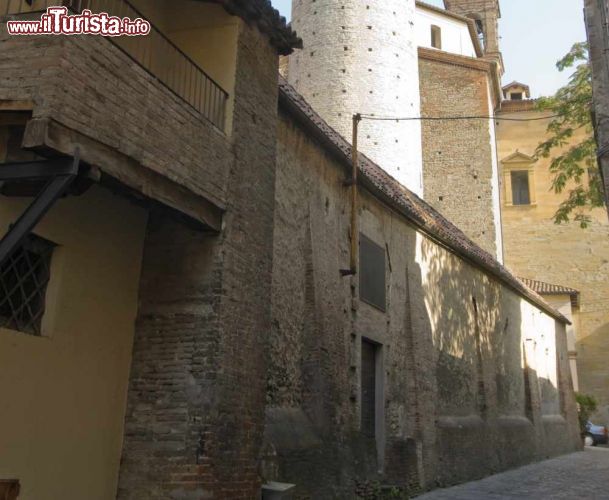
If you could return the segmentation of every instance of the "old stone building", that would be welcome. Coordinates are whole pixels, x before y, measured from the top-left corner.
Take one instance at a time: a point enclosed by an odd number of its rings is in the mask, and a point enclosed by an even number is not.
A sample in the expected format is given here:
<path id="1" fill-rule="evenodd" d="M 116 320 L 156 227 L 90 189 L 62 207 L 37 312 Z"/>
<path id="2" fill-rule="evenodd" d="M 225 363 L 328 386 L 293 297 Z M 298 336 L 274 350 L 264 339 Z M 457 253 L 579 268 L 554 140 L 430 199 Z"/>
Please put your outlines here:
<path id="1" fill-rule="evenodd" d="M 0 35 L 0 128 L 3 187 L 1 222 L 6 231 L 31 201 L 11 196 L 35 193 L 28 172 L 60 182 L 67 173 L 75 177 L 69 195 L 50 204 L 52 192 L 44 190 L 29 216 L 49 210 L 31 236 L 14 233 L 24 246 L 13 246 L 10 261 L 3 259 L 1 273 L 0 383 L 7 402 L 0 416 L 0 478 L 21 482 L 21 500 L 67 499 L 254 498 L 259 492 L 258 456 L 264 428 L 266 337 L 271 328 L 270 303 L 273 243 L 277 101 L 277 55 L 290 52 L 299 41 L 266 1 L 164 1 L 136 1 L 140 13 L 123 1 L 86 3 L 92 10 L 150 19 L 155 27 L 147 37 L 104 38 L 97 36 L 9 36 L 3 16 Z M 37 19 L 47 2 L 2 2 L 0 12 L 15 19 Z M 76 11 L 82 4 L 76 1 L 69 6 Z"/>
<path id="2" fill-rule="evenodd" d="M 272 478 L 296 484 L 313 498 L 352 498 L 358 481 L 375 478 L 383 483 L 417 489 L 455 483 L 577 447 L 578 441 L 564 326 L 549 306 L 425 202 L 401 186 L 378 166 L 364 157 L 361 164 L 361 183 L 359 276 L 340 276 L 349 261 L 349 196 L 343 182 L 349 177 L 350 147 L 286 82 L 280 85 L 272 318 L 266 425 L 266 451 L 276 473 Z"/>
<path id="3" fill-rule="evenodd" d="M 573 326 L 569 328 L 571 365 L 577 365 L 578 390 L 596 396 L 600 403 L 600 414 L 596 417 L 600 422 L 609 423 L 609 369 L 606 362 L 609 348 L 609 286 L 609 225 L 605 211 L 596 208 L 591 214 L 592 221 L 589 229 L 581 230 L 578 221 L 556 225 L 552 219 L 560 204 L 568 195 L 569 185 L 562 194 L 556 194 L 552 188 L 552 175 L 549 170 L 550 159 L 534 158 L 535 149 L 547 136 L 548 119 L 519 122 L 502 121 L 497 124 L 499 157 L 501 162 L 503 182 L 502 200 L 506 265 L 519 276 L 545 284 L 531 284 L 568 317 L 573 316 Z M 505 95 L 512 98 L 503 102 L 500 116 L 510 118 L 542 118 L 549 113 L 536 110 L 534 100 L 522 100 L 524 85 L 516 82 L 505 87 Z M 574 136 L 573 141 L 581 140 L 585 132 L 580 131 Z"/>
<path id="4" fill-rule="evenodd" d="M 404 185 L 426 200 L 486 250 L 502 259 L 501 223 L 495 130 L 493 120 L 441 121 L 419 121 L 413 117 L 441 118 L 448 116 L 493 116 L 500 103 L 502 66 L 497 27 L 500 12 L 497 0 L 467 1 L 448 2 L 446 10 L 421 2 L 383 2 L 371 6 L 355 3 L 297 1 L 293 4 L 292 25 L 303 39 L 306 49 L 291 56 L 282 73 L 332 127 L 345 137 L 351 137 L 351 116 L 357 113 L 367 116 L 360 128 L 358 147 Z M 388 117 L 408 118 L 403 121 L 384 120 Z"/>
<path id="5" fill-rule="evenodd" d="M 302 43 L 266 0 L 92 2 L 85 7 L 149 19 L 154 26 L 148 37 L 10 36 L 5 23 L 10 19 L 37 19 L 47 2 L 0 2 L 0 221 L 4 236 L 0 242 L 0 379 L 6 403 L 0 417 L 0 487 L 25 500 L 259 498 L 262 485 L 274 481 L 293 484 L 303 498 L 352 498 L 398 487 L 410 492 L 462 481 L 580 447 L 567 348 L 566 319 L 487 252 L 420 197 L 421 131 L 411 124 L 382 147 L 364 141 L 364 151 L 400 161 L 378 164 L 362 154 L 353 179 L 350 145 L 332 125 L 290 84 L 278 78 L 278 55 L 288 55 Z M 347 51 L 374 52 L 389 46 L 403 63 L 402 84 L 390 85 L 389 62 L 343 58 L 345 71 L 373 69 L 363 82 L 377 90 L 395 90 L 417 114 L 420 101 L 414 1 L 396 2 L 394 12 L 375 6 L 344 25 Z M 298 1 L 304 18 L 316 15 L 325 30 L 322 8 L 336 8 L 335 2 Z M 397 14 L 395 35 L 374 21 Z M 302 65 L 320 53 L 310 47 L 295 52 Z M 367 88 L 351 87 L 344 99 L 363 99 Z M 401 157 L 402 136 L 413 146 Z M 75 13 L 84 3 L 67 2 Z"/>
<path id="6" fill-rule="evenodd" d="M 491 118 L 501 102 L 501 67 L 496 61 L 497 53 L 488 51 L 493 47 L 498 47 L 497 30 L 486 32 L 473 19 L 455 12 L 417 3 L 417 35 L 419 57 L 421 116 L 428 118 L 422 122 L 423 168 L 426 201 L 443 214 L 483 248 L 502 261 L 503 251 L 495 125 Z M 449 8 L 478 18 L 484 15 L 495 21 L 499 14 L 497 1 L 488 1 L 484 7 L 478 2 L 449 2 Z M 478 30 L 483 37 L 484 44 L 478 39 Z M 458 117 L 473 117 L 468 119 L 454 119 Z"/>

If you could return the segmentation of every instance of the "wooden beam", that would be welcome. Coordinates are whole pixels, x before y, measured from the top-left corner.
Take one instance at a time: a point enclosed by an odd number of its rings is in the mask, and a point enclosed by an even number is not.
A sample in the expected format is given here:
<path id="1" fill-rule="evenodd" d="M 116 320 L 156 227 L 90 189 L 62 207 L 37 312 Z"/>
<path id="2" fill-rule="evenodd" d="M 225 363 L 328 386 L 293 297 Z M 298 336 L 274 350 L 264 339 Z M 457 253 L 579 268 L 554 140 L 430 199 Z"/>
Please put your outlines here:
<path id="1" fill-rule="evenodd" d="M 67 155 L 73 156 L 77 147 L 82 161 L 98 170 L 103 174 L 99 176 L 103 183 L 104 176 L 108 176 L 126 187 L 133 194 L 137 193 L 140 202 L 143 197 L 177 212 L 198 226 L 213 232 L 220 232 L 224 208 L 208 200 L 184 186 L 142 165 L 132 158 L 106 145 L 88 137 L 53 120 L 45 118 L 30 120 L 27 124 L 23 140 L 23 147 L 32 150 L 45 157 L 51 157 Z"/>
<path id="2" fill-rule="evenodd" d="M 12 100 L 0 99 L 0 112 L 7 111 L 28 112 L 32 112 L 35 106 L 34 101 L 30 100 Z"/>

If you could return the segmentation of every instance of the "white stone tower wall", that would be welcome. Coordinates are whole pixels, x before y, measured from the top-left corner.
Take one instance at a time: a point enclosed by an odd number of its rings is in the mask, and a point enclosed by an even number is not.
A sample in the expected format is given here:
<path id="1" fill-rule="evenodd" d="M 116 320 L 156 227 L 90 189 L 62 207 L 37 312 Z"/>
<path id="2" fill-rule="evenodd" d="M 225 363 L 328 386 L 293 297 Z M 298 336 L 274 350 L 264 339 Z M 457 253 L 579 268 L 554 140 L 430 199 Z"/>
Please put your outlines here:
<path id="1" fill-rule="evenodd" d="M 420 111 L 419 76 L 415 23 L 415 0 L 294 0 L 292 8 L 292 25 L 304 42 L 304 49 L 290 56 L 289 81 L 327 122 L 346 138 L 351 141 L 352 122 L 351 118 L 354 113 L 373 114 L 377 116 L 419 117 Z M 422 154 L 420 121 L 382 122 L 364 120 L 361 125 L 359 137 L 359 149 L 369 156 L 399 181 L 416 193 L 422 195 Z"/>

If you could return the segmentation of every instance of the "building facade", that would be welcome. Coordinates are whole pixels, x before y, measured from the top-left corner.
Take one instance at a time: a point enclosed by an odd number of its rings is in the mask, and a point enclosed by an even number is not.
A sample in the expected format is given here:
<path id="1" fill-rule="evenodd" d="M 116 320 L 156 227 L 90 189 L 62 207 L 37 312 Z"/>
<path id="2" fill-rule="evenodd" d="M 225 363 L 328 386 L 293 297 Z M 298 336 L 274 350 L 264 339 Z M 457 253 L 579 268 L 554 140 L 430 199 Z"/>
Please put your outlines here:
<path id="1" fill-rule="evenodd" d="M 447 4 L 447 11 L 418 1 L 387 3 L 371 6 L 332 1 L 316 2 L 301 1 L 293 4 L 292 25 L 303 39 L 306 50 L 295 53 L 283 62 L 282 74 L 327 122 L 344 137 L 352 136 L 352 115 L 363 114 L 358 133 L 358 149 L 377 162 L 397 180 L 430 203 L 485 249 L 502 260 L 501 222 L 498 169 L 494 123 L 491 119 L 459 121 L 417 119 L 465 116 L 492 117 L 501 100 L 500 82 L 502 70 L 496 25 L 500 14 L 497 2 L 455 2 Z M 385 120 L 391 118 L 409 118 L 403 121 Z"/>
<path id="2" fill-rule="evenodd" d="M 350 171 L 350 145 L 331 128 L 288 83 L 280 84 L 280 111 L 276 194 L 272 324 L 265 438 L 268 478 L 297 485 L 299 494 L 316 498 L 352 498 L 369 493 L 375 482 L 413 492 L 466 480 L 579 447 L 564 325 L 559 325 L 539 297 L 424 201 L 405 190 L 369 158 L 361 159 L 360 183 L 358 276 L 344 278 L 339 271 L 349 263 L 349 192 L 344 185 Z"/>
<path id="3" fill-rule="evenodd" d="M 473 18 L 418 2 L 417 13 L 421 111 L 422 118 L 423 176 L 426 189 L 424 199 L 461 229 L 478 244 L 501 261 L 503 257 L 499 178 L 494 122 L 491 118 L 501 99 L 500 81 L 501 70 L 494 57 L 489 57 L 478 37 L 478 28 Z M 463 10 L 450 3 L 450 9 Z M 472 13 L 480 6 L 471 5 Z"/>
<path id="4" fill-rule="evenodd" d="M 548 119 L 525 122 L 500 121 L 498 125 L 498 144 L 503 180 L 502 207 L 506 265 L 519 276 L 552 285 L 563 291 L 562 304 L 553 303 L 568 316 L 569 295 L 576 291 L 580 296 L 572 305 L 573 322 L 571 348 L 572 363 L 577 365 L 580 392 L 593 394 L 600 401 L 598 421 L 609 422 L 609 409 L 607 395 L 609 376 L 605 360 L 609 346 L 609 315 L 606 305 L 609 300 L 609 291 L 606 285 L 609 278 L 609 225 L 603 209 L 596 209 L 591 213 L 592 221 L 588 229 L 582 230 L 577 222 L 555 225 L 553 217 L 561 202 L 566 198 L 569 187 L 561 194 L 556 194 L 552 188 L 552 175 L 549 170 L 549 159 L 534 158 L 536 147 L 547 138 Z M 515 99 L 503 101 L 500 117 L 521 119 L 542 118 L 548 112 L 537 111 L 535 101 Z M 522 84 L 506 86 L 506 94 L 521 93 Z M 559 298 L 548 296 L 547 287 L 537 290 L 553 301 Z M 573 140 L 582 139 L 583 135 L 575 135 Z"/>
<path id="5" fill-rule="evenodd" d="M 0 47 L 0 227 L 0 337 L 1 379 L 8 403 L 0 416 L 0 489 L 22 500 L 256 498 L 275 481 L 295 485 L 297 495 L 319 498 L 366 498 L 397 487 L 410 493 L 466 480 L 581 447 L 567 351 L 567 319 L 502 266 L 499 261 L 393 176 L 396 172 L 362 154 L 353 190 L 350 144 L 288 82 L 278 80 L 278 57 L 301 47 L 301 41 L 265 1 L 118 2 L 120 15 L 147 17 L 155 27 L 147 38 L 10 36 L 5 21 L 38 17 L 43 4 L 1 2 Z M 416 45 L 398 43 L 405 50 L 406 92 L 414 110 L 419 102 Z M 91 3 L 92 10 L 108 9 L 108 3 Z M 353 257 L 357 274 L 345 273 Z M 411 2 L 395 7 L 415 11 Z"/>

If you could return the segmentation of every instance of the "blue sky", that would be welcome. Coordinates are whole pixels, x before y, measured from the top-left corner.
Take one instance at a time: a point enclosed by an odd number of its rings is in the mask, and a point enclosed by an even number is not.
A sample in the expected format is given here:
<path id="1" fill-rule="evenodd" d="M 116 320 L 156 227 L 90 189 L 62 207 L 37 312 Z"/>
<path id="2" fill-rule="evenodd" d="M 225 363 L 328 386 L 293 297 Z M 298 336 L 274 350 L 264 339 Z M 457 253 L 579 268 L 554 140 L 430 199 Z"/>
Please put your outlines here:
<path id="1" fill-rule="evenodd" d="M 576 42 L 585 40 L 585 29 L 583 19 L 583 0 L 500 0 L 502 12 L 500 26 L 501 44 L 507 72 L 504 77 L 504 84 L 516 80 L 530 85 L 533 97 L 552 94 L 567 81 L 570 72 L 560 73 L 554 65 L 570 48 Z M 271 0 L 276 8 L 289 19 L 291 10 L 291 0 Z M 426 0 L 431 4 L 443 6 L 442 0 Z"/>

